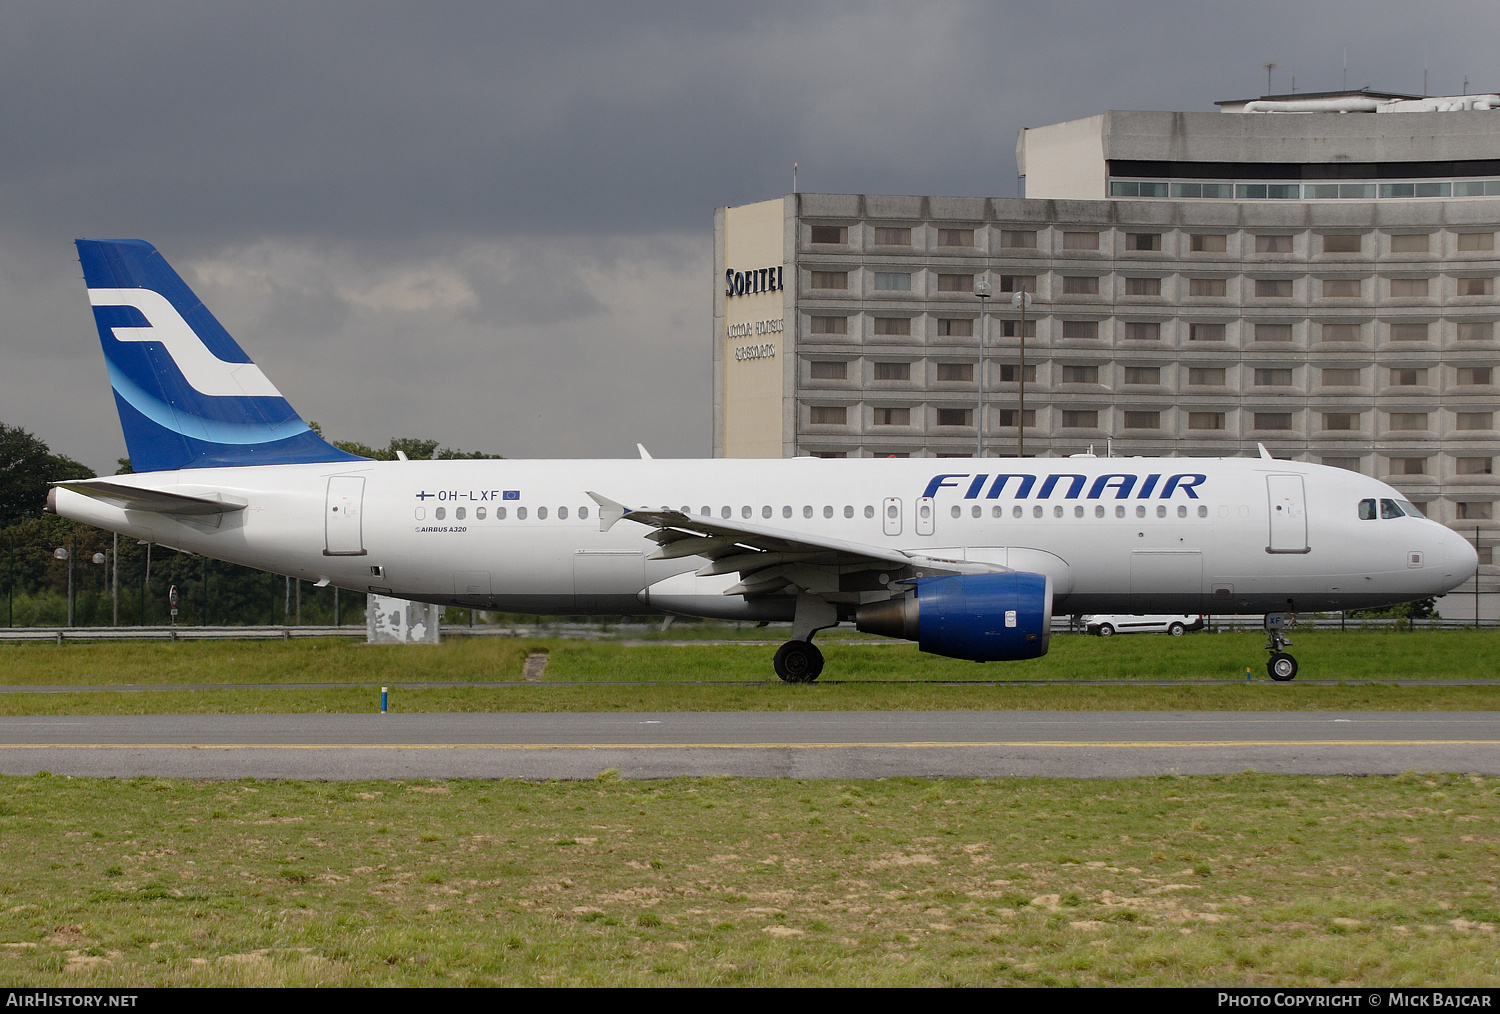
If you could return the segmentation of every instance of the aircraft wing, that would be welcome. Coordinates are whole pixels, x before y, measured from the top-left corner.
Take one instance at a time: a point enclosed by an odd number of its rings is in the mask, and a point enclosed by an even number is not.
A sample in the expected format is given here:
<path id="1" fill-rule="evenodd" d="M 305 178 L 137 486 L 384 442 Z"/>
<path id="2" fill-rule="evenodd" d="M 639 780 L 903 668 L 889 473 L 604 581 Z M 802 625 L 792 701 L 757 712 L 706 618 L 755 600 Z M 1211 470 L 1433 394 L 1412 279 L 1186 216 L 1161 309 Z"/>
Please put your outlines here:
<path id="1" fill-rule="evenodd" d="M 127 510 L 138 510 L 170 515 L 204 516 L 219 515 L 244 510 L 247 505 L 218 499 L 146 489 L 99 479 L 61 481 L 55 485 Z"/>
<path id="2" fill-rule="evenodd" d="M 774 593 L 790 586 L 818 595 L 849 589 L 848 575 L 871 571 L 884 571 L 889 579 L 880 585 L 917 576 L 1006 572 L 1007 568 L 996 565 L 940 558 L 729 519 L 696 516 L 673 510 L 632 509 L 590 490 L 588 494 L 599 506 L 601 531 L 607 531 L 620 520 L 629 520 L 654 529 L 647 536 L 659 546 L 647 559 L 662 560 L 696 556 L 709 561 L 697 573 L 704 576 L 738 573 L 741 580 L 724 594 L 749 596 Z"/>

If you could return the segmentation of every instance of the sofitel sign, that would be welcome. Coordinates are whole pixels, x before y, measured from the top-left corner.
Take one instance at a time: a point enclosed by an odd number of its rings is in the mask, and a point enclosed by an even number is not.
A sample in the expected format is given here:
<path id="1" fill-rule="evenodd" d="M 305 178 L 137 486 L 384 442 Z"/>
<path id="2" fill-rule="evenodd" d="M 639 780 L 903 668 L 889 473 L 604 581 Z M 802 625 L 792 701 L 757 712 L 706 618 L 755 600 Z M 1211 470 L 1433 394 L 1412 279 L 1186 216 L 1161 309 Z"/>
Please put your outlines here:
<path id="1" fill-rule="evenodd" d="M 726 297 L 783 290 L 783 266 L 774 266 L 746 271 L 726 270 Z"/>

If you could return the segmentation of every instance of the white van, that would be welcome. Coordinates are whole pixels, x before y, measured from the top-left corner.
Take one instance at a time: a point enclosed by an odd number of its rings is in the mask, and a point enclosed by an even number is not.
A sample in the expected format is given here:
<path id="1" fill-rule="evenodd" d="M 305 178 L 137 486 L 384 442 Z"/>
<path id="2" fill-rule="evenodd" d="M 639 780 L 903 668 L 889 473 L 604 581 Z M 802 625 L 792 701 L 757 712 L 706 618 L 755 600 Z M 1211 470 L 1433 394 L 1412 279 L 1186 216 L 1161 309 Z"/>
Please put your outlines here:
<path id="1" fill-rule="evenodd" d="M 1204 615 L 1111 615 L 1091 615 L 1083 618 L 1088 633 L 1105 637 L 1117 634 L 1151 632 L 1180 636 L 1189 631 L 1203 630 L 1206 625 Z"/>

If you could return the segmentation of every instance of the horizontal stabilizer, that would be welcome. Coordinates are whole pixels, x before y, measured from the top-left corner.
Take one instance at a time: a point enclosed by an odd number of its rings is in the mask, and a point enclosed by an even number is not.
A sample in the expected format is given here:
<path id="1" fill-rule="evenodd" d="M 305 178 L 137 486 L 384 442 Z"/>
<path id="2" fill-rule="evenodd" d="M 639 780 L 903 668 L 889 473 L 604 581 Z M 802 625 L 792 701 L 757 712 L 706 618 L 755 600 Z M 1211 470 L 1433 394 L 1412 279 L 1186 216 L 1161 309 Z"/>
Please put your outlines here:
<path id="1" fill-rule="evenodd" d="M 221 515 L 244 510 L 247 504 L 227 501 L 214 494 L 211 498 L 146 489 L 97 479 L 61 482 L 55 485 L 127 510 L 147 511 L 164 515 L 193 516 Z"/>

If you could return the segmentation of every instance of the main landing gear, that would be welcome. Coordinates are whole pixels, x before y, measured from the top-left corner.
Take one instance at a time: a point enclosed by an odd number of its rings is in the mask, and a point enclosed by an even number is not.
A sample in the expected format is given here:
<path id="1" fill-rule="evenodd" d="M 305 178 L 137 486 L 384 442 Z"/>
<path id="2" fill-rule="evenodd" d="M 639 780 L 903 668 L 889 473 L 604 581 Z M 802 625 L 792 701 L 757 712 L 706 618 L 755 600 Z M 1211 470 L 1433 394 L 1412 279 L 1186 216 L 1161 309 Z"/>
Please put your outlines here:
<path id="1" fill-rule="evenodd" d="M 1268 634 L 1268 642 L 1265 648 L 1272 653 L 1267 663 L 1267 671 L 1272 680 L 1279 682 L 1287 682 L 1294 679 L 1298 671 L 1298 664 L 1294 657 L 1282 650 L 1292 643 L 1285 635 L 1284 631 L 1289 627 L 1288 616 L 1283 613 L 1270 613 L 1265 616 L 1265 628 Z"/>
<path id="2" fill-rule="evenodd" d="M 773 659 L 773 666 L 778 678 L 787 683 L 810 683 L 816 680 L 823 669 L 824 660 L 821 652 L 811 641 L 817 631 L 836 625 L 838 621 L 837 608 L 832 604 L 805 593 L 798 595 L 793 622 L 793 639 L 780 646 Z"/>

